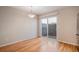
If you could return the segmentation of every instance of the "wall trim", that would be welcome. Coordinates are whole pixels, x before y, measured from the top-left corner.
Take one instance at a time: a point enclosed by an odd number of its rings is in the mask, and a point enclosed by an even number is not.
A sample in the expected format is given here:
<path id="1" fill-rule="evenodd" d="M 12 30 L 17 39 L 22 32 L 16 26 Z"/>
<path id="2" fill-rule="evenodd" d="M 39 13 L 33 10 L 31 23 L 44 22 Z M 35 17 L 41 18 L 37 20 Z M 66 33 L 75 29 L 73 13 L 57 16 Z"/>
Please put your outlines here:
<path id="1" fill-rule="evenodd" d="M 67 42 L 58 40 L 58 42 L 60 42 L 72 45 L 77 46 L 79 46 L 78 44 L 74 43 Z"/>
<path id="2" fill-rule="evenodd" d="M 38 38 L 39 37 L 33 37 L 35 38 L 28 39 L 24 39 L 13 42 L 8 43 L 0 45 L 0 47 L 2 47 L 10 45 L 23 41 L 28 40 L 26 41 L 30 40 Z"/>

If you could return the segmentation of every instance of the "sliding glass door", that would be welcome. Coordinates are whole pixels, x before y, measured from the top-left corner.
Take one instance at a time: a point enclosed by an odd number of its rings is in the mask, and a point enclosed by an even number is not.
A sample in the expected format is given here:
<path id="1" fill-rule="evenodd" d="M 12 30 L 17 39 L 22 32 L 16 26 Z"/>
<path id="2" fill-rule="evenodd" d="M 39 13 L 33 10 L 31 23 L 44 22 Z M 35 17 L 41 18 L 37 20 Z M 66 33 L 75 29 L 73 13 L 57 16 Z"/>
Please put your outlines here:
<path id="1" fill-rule="evenodd" d="M 45 18 L 41 19 L 42 31 L 42 35 L 43 37 L 47 37 L 47 20 L 48 19 Z"/>
<path id="2" fill-rule="evenodd" d="M 55 16 L 51 16 L 53 17 L 49 17 L 43 18 L 41 19 L 41 23 L 42 27 L 41 25 L 42 33 L 42 37 L 46 37 L 56 39 L 56 31 L 57 21 L 57 17 Z"/>
<path id="3" fill-rule="evenodd" d="M 56 27 L 57 21 L 57 17 L 48 17 L 48 38 L 51 38 L 56 39 Z"/>

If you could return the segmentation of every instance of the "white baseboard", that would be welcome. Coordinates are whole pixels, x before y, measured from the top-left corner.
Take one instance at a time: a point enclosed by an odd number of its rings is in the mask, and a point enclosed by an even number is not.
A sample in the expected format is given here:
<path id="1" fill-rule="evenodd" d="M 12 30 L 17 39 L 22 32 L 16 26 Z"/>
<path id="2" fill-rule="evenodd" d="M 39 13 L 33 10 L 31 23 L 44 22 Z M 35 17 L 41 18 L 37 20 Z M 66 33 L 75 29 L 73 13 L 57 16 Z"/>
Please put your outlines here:
<path id="1" fill-rule="evenodd" d="M 59 40 L 57 41 L 61 42 L 73 45 L 75 46 L 79 46 L 79 44 L 75 43 L 66 42 L 64 41 Z"/>
<path id="2" fill-rule="evenodd" d="M 21 39 L 23 40 L 19 40 L 14 42 L 12 42 L 0 45 L 0 47 L 8 46 L 9 45 L 14 44 L 18 42 L 20 42 L 26 40 L 31 40 L 29 39 Z M 34 38 L 30 38 L 33 39 L 34 39 Z M 36 38 L 38 37 L 34 37 Z"/>
<path id="3" fill-rule="evenodd" d="M 0 47 L 6 46 L 9 45 L 14 44 L 18 42 L 26 40 L 27 39 L 23 39 L 18 41 L 17 41 L 4 44 L 0 45 Z"/>

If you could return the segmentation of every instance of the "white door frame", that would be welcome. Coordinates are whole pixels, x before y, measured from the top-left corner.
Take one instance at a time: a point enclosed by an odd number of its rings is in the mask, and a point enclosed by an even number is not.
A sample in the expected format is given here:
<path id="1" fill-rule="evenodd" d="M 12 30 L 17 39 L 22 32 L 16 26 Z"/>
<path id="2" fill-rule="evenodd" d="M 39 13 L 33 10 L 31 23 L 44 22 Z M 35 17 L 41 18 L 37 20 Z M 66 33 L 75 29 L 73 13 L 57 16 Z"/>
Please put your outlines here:
<path id="1" fill-rule="evenodd" d="M 47 36 L 46 36 L 48 39 L 48 17 L 44 17 L 47 19 Z M 40 20 L 41 28 L 41 38 L 42 36 L 42 24 Z M 57 23 L 56 25 L 56 40 L 57 38 Z M 58 20 L 58 16 L 57 15 L 55 16 L 51 16 L 53 17 L 57 17 L 57 21 Z M 42 20 L 42 19 L 41 18 L 41 20 Z"/>

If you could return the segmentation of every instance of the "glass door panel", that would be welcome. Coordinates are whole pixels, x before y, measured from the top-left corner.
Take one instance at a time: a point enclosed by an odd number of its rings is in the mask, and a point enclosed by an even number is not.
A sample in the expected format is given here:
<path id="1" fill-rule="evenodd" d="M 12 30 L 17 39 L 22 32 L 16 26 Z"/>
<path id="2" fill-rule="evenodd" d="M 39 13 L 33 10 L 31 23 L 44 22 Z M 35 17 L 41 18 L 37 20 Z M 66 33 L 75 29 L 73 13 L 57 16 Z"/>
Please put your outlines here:
<path id="1" fill-rule="evenodd" d="M 48 38 L 52 38 L 56 39 L 56 27 L 57 21 L 57 17 L 48 17 Z"/>
<path id="2" fill-rule="evenodd" d="M 47 20 L 48 19 L 44 18 L 42 20 L 41 18 L 42 28 L 42 36 L 47 37 Z"/>

